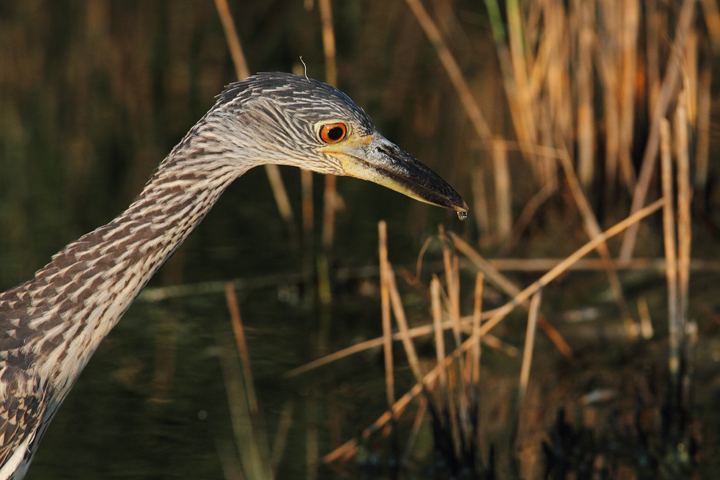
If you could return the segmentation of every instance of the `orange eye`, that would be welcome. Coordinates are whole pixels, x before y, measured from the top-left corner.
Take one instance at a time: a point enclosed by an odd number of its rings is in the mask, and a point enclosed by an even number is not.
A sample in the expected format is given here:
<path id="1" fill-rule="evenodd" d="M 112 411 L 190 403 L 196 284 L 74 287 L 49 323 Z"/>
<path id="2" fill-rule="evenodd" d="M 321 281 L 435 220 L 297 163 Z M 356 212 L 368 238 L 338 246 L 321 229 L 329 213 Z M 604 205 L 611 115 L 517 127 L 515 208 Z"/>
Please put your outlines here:
<path id="1" fill-rule="evenodd" d="M 346 135 L 347 131 L 347 126 L 343 123 L 330 123 L 322 126 L 320 132 L 320 136 L 323 141 L 330 144 L 337 143 L 344 139 Z"/>

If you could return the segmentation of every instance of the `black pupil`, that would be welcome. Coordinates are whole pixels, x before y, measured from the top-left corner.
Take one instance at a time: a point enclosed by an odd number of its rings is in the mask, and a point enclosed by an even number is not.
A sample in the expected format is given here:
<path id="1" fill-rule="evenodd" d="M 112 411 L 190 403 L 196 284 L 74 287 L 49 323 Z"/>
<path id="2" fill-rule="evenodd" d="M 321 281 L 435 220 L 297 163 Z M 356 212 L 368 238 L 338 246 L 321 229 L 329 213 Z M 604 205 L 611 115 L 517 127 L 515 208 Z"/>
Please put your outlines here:
<path id="1" fill-rule="evenodd" d="M 335 126 L 337 127 L 332 127 L 327 133 L 327 137 L 331 140 L 336 141 L 341 139 L 344 133 L 343 129 L 340 127 Z"/>

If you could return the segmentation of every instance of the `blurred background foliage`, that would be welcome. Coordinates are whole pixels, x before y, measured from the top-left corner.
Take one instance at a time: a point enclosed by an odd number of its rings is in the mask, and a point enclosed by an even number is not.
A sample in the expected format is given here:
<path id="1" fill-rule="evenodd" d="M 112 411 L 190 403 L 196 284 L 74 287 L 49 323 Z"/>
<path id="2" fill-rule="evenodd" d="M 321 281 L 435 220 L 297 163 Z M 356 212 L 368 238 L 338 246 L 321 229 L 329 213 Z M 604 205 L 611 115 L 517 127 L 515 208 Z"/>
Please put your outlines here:
<path id="1" fill-rule="evenodd" d="M 337 52 L 338 86 L 370 114 L 380 132 L 436 171 L 459 191 L 471 207 L 469 220 L 461 224 L 451 212 L 420 204 L 377 186 L 345 178 L 337 179 L 340 201 L 331 260 L 333 267 L 377 265 L 377 221 L 387 219 L 390 257 L 394 265 L 411 264 L 440 222 L 490 256 L 563 258 L 587 241 L 586 219 L 554 158 L 567 151 L 598 224 L 605 229 L 627 215 L 641 172 L 654 112 L 673 51 L 680 52 L 679 81 L 670 90 L 665 112 L 671 120 L 679 104 L 687 110 L 695 187 L 693 252 L 702 258 L 718 258 L 717 162 L 709 162 L 718 151 L 716 59 L 720 25 L 716 1 L 505 1 L 435 0 L 422 2 L 458 66 L 488 128 L 469 119 L 470 107 L 410 7 L 411 0 L 339 0 L 332 3 Z M 0 4 L 0 289 L 26 281 L 62 246 L 110 220 L 132 201 L 161 160 L 213 103 L 213 97 L 236 76 L 215 4 L 210 0 L 3 0 Z M 137 303 L 101 347 L 50 428 L 27 478 L 234 478 L 232 431 L 217 338 L 232 335 L 222 294 Z M 294 421 L 276 478 L 336 478 L 397 478 L 384 469 L 410 427 L 388 440 L 363 445 L 354 464 L 316 471 L 307 445 L 314 427 L 321 456 L 371 423 L 385 409 L 381 354 L 377 350 L 298 379 L 282 380 L 281 374 L 318 356 L 317 332 L 328 314 L 308 284 L 288 282 L 239 292 L 255 377 L 268 433 L 278 431 L 287 399 L 296 401 Z M 533 419 L 519 431 L 528 478 L 541 478 L 541 440 L 552 425 L 556 408 L 609 384 L 628 396 L 666 364 L 666 292 L 662 277 L 635 272 L 621 278 L 630 301 L 642 295 L 655 321 L 657 343 L 632 344 L 622 332 L 623 315 L 601 274 L 579 274 L 545 289 L 548 318 L 598 303 L 599 321 L 565 333 L 582 361 L 566 363 L 545 337 L 538 339 L 543 365 L 553 373 L 528 391 Z M 150 287 L 301 272 L 308 262 L 292 243 L 261 168 L 238 179 Z M 325 72 L 320 16 L 314 0 L 238 0 L 229 2 L 251 71 L 297 71 L 322 80 Z M 327 352 L 380 335 L 380 304 L 376 277 L 334 282 Z M 694 277 L 689 315 L 699 317 L 706 365 L 698 399 L 698 417 L 716 426 L 719 345 L 715 339 L 720 308 L 712 272 Z M 507 458 L 507 429 L 519 360 L 491 350 L 483 359 L 487 431 Z M 652 220 L 640 227 L 635 253 L 643 258 L 663 256 L 661 221 Z M 402 285 L 410 324 L 427 323 L 428 293 Z M 427 478 L 433 442 L 429 427 L 419 433 L 416 478 Z M 281 169 L 298 225 L 302 211 L 300 171 Z M 314 176 L 315 250 L 320 250 L 323 178 Z M 520 316 L 496 333 L 521 346 L 524 319 Z M 685 3 L 695 7 L 683 44 L 674 44 Z M 648 202 L 660 196 L 659 175 L 648 180 Z M 487 308 L 501 304 L 502 296 L 491 288 L 486 291 Z M 717 429 L 703 433 L 708 452 L 717 446 Z M 539 275 L 523 271 L 512 277 L 523 285 Z M 472 310 L 472 294 L 463 293 L 463 311 Z M 441 259 L 436 241 L 430 249 L 430 259 Z M 612 252 L 619 251 L 620 239 L 609 241 Z M 430 359 L 433 345 L 418 347 Z M 514 471 L 505 459 L 500 472 Z M 633 411 L 629 399 L 620 408 Z M 590 414 L 578 407 L 577 418 Z"/>

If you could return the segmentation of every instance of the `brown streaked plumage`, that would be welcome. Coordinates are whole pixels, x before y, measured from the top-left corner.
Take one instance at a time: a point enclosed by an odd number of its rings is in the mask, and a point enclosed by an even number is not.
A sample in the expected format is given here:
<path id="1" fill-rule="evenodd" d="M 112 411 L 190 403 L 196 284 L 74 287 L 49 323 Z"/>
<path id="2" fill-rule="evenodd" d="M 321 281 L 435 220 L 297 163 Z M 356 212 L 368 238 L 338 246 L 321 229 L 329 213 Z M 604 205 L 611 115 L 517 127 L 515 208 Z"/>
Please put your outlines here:
<path id="1" fill-rule="evenodd" d="M 115 219 L 65 247 L 28 282 L 0 294 L 0 480 L 23 478 L 44 432 L 65 397 L 103 338 L 107 335 L 160 266 L 189 235 L 232 181 L 254 166 L 269 163 L 297 166 L 321 173 L 353 176 L 378 183 L 417 199 L 463 212 L 468 208 L 458 194 L 436 174 L 377 133 L 370 118 L 342 92 L 323 83 L 294 75 L 274 73 L 258 75 L 231 85 L 219 95 L 213 108 L 199 121 L 163 161 L 132 205 Z"/>

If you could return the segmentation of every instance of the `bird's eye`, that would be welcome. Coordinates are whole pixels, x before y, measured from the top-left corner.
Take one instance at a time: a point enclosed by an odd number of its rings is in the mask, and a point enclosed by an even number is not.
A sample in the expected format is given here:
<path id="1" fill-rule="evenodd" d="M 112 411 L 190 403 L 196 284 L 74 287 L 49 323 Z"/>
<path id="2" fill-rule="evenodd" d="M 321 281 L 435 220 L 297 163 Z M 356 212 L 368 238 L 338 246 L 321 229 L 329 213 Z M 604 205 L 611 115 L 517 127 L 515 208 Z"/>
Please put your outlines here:
<path id="1" fill-rule="evenodd" d="M 343 123 L 330 123 L 322 126 L 320 132 L 320 136 L 323 141 L 330 144 L 337 143 L 344 139 L 347 133 L 347 126 Z"/>

